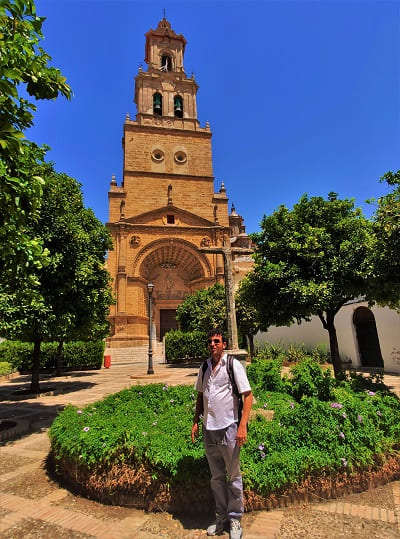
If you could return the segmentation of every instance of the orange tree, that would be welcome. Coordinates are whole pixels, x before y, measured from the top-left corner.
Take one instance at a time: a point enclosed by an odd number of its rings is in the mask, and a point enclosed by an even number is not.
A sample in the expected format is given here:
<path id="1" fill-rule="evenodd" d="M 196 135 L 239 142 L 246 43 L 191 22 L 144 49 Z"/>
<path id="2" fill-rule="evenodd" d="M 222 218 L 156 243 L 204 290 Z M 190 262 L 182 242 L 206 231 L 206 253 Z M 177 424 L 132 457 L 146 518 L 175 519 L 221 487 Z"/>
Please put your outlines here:
<path id="1" fill-rule="evenodd" d="M 372 219 L 374 235 L 374 241 L 372 253 L 372 262 L 374 269 L 373 275 L 369 282 L 369 289 L 367 295 L 370 301 L 375 301 L 381 305 L 385 305 L 400 311 L 400 188 L 400 170 L 394 173 L 388 172 L 381 178 L 381 182 L 386 182 L 391 189 L 389 193 L 377 199 L 377 207 Z"/>
<path id="2" fill-rule="evenodd" d="M 27 217 L 35 218 L 38 214 L 42 195 L 43 181 L 41 177 L 33 172 L 38 162 L 43 163 L 45 149 L 37 146 L 25 138 L 24 132 L 33 125 L 34 112 L 37 108 L 32 100 L 53 99 L 61 95 L 70 98 L 71 91 L 60 71 L 55 67 L 50 65 L 51 58 L 39 45 L 43 37 L 41 30 L 44 18 L 37 15 L 34 0 L 1 0 L 0 5 L 0 181 L 0 310 L 3 314 L 9 307 L 8 295 L 24 286 L 26 295 L 30 295 L 33 284 L 32 271 L 45 263 L 45 254 L 39 241 L 26 230 Z"/>
<path id="3" fill-rule="evenodd" d="M 257 311 L 260 322 L 264 328 L 273 325 L 290 325 L 296 321 L 309 320 L 312 315 L 318 316 L 329 335 L 330 350 L 335 376 L 341 369 L 338 341 L 335 326 L 335 316 L 345 303 L 366 293 L 369 279 L 372 273 L 371 255 L 372 243 L 372 224 L 364 217 L 360 209 L 354 208 L 354 201 L 350 199 L 339 200 L 336 193 L 330 193 L 327 199 L 303 195 L 291 210 L 282 205 L 272 215 L 263 217 L 260 232 L 252 235 L 252 239 L 256 246 L 254 271 L 248 276 L 250 298 Z"/>
<path id="4" fill-rule="evenodd" d="M 0 327 L 5 336 L 34 343 L 32 368 L 31 392 L 40 392 L 39 379 L 41 343 L 45 341 L 56 341 L 60 343 L 77 339 L 100 339 L 108 335 L 109 325 L 107 317 L 112 299 L 109 274 L 105 268 L 105 252 L 112 247 L 111 239 L 106 228 L 95 216 L 91 210 L 84 207 L 80 183 L 65 174 L 57 173 L 50 164 L 38 166 L 38 171 L 44 180 L 41 209 L 38 216 L 28 219 L 27 231 L 32 238 L 38 238 L 46 253 L 46 263 L 33 270 L 33 289 L 30 295 L 25 294 L 24 287 L 20 292 L 16 291 L 8 296 L 8 308 L 0 318 Z"/>

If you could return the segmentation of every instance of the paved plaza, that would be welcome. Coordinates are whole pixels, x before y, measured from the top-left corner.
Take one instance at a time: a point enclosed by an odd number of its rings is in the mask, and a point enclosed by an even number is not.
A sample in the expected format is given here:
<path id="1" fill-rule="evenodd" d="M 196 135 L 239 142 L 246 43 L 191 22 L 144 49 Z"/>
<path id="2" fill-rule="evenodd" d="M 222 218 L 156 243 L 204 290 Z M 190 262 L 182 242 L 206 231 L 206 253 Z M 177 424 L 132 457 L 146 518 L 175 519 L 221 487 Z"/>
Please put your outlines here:
<path id="1" fill-rule="evenodd" d="M 83 406 L 101 399 L 105 396 L 133 385 L 159 382 L 171 384 L 194 384 L 197 367 L 167 365 L 156 362 L 154 366 L 155 375 L 147 375 L 147 363 L 141 361 L 132 364 L 114 365 L 109 369 L 69 373 L 59 378 L 42 379 L 42 386 L 51 389 L 50 394 L 41 397 L 16 400 L 15 393 L 28 385 L 29 376 L 18 376 L 0 382 L 0 419 L 14 420 L 16 424 L 12 440 L 7 440 L 5 434 L 0 432 L 3 438 L 0 444 L 0 537 L 23 537 L 17 533 L 21 524 L 29 519 L 30 537 L 51 537 L 121 539 L 129 538 L 142 539 L 159 537 L 195 539 L 206 536 L 201 524 L 195 528 L 184 519 L 165 513 L 153 515 L 137 509 L 108 507 L 93 501 L 89 512 L 80 507 L 79 497 L 75 496 L 46 476 L 45 460 L 50 448 L 47 431 L 53 420 L 67 403 Z M 329 515 L 339 516 L 360 523 L 360 533 L 356 537 L 364 537 L 362 529 L 365 525 L 365 537 L 371 537 L 368 525 L 387 526 L 389 535 L 374 535 L 378 537 L 400 537 L 400 481 L 395 481 L 385 488 L 391 498 L 389 505 L 383 506 L 378 498 L 374 504 L 352 503 L 350 497 L 317 504 L 303 504 L 300 509 L 312 523 Z M 307 534 L 280 535 L 280 528 L 287 512 L 294 509 L 287 508 L 277 510 L 256 512 L 246 516 L 245 539 L 284 537 L 307 537 Z M 400 395 L 400 377 L 385 375 L 385 383 Z M 36 474 L 42 478 L 37 485 L 25 490 L 23 485 Z M 335 535 L 333 530 L 326 529 L 326 535 L 313 535 L 309 529 L 308 537 L 346 537 L 346 535 Z M 7 465 L 12 458 L 13 466 Z M 44 489 L 43 482 L 48 482 Z"/>

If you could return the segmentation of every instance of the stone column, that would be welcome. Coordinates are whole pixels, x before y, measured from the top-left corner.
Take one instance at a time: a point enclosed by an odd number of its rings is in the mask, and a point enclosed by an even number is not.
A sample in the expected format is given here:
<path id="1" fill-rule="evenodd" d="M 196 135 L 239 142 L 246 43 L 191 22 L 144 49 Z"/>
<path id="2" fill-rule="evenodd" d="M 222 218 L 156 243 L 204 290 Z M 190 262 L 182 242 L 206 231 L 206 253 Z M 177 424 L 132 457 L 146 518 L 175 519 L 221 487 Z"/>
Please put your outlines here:
<path id="1" fill-rule="evenodd" d="M 126 312 L 126 250 L 127 235 L 125 231 L 121 231 L 119 235 L 119 254 L 117 276 L 117 313 Z"/>

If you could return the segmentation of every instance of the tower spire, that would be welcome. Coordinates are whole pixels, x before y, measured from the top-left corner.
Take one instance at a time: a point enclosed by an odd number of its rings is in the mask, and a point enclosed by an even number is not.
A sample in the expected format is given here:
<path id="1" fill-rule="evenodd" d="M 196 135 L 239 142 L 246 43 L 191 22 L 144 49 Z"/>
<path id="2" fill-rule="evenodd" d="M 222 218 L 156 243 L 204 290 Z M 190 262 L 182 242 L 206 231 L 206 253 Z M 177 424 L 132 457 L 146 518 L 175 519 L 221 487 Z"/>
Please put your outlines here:
<path id="1" fill-rule="evenodd" d="M 167 9 L 163 8 L 163 19 L 166 20 L 166 10 Z"/>

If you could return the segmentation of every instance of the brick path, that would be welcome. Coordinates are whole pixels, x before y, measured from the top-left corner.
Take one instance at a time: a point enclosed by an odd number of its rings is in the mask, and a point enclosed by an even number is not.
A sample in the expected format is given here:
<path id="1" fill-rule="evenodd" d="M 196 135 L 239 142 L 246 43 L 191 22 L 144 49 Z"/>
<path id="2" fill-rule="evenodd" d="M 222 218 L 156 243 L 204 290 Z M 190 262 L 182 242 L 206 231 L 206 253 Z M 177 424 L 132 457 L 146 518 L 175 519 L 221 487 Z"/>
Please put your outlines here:
<path id="1" fill-rule="evenodd" d="M 171 526 L 166 526 L 165 532 L 161 529 L 157 532 L 147 532 L 155 517 L 137 509 L 127 509 L 124 518 L 106 520 L 71 509 L 65 509 L 58 503 L 68 496 L 69 492 L 56 484 L 48 494 L 35 496 L 16 494 L 7 491 L 6 484 L 10 479 L 21 478 L 36 470 L 44 470 L 44 461 L 48 453 L 49 445 L 47 430 L 59 410 L 68 403 L 82 406 L 100 399 L 104 396 L 135 384 L 144 384 L 150 381 L 158 381 L 173 384 L 182 383 L 193 384 L 197 369 L 193 367 L 178 368 L 160 364 L 155 366 L 155 376 L 146 375 L 146 364 L 140 362 L 131 365 L 115 366 L 105 370 L 76 373 L 53 380 L 44 380 L 43 385 L 52 386 L 55 394 L 31 399 L 16 401 L 10 399 L 10 393 L 27 383 L 28 378 L 19 376 L 7 381 L 0 381 L 0 397 L 1 401 L 0 418 L 15 419 L 22 428 L 21 435 L 17 440 L 0 442 L 0 462 L 10 456 L 19 457 L 21 464 L 18 468 L 7 472 L 3 465 L 0 480 L 0 537 L 15 537 L 12 530 L 25 519 L 31 519 L 32 537 L 52 537 L 54 533 L 42 535 L 40 531 L 44 524 L 55 526 L 67 534 L 62 537 L 86 537 L 104 539 L 146 539 L 157 537 L 171 537 Z M 391 484 L 395 509 L 391 510 L 348 503 L 340 500 L 304 506 L 310 511 L 327 512 L 397 525 L 398 534 L 393 537 L 400 537 L 400 480 Z M 247 539 L 273 539 L 278 533 L 285 514 L 285 509 L 257 512 L 250 520 L 243 536 Z M 174 537 L 197 539 L 205 536 L 205 531 L 186 529 L 180 525 Z M 385 376 L 385 382 L 400 394 L 400 379 L 396 376 Z M 165 513 L 162 517 L 171 522 L 171 516 Z M 24 433 L 27 424 L 30 432 Z M 330 537 L 328 529 L 326 539 Z"/>

